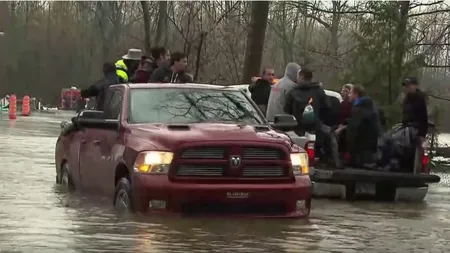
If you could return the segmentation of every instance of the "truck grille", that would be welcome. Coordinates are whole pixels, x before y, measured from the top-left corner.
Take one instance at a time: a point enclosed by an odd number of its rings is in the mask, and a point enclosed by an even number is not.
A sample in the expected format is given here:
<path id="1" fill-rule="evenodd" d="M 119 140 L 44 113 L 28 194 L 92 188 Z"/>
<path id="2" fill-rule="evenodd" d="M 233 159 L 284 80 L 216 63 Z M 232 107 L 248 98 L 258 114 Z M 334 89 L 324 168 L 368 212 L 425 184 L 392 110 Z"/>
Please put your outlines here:
<path id="1" fill-rule="evenodd" d="M 189 147 L 180 151 L 175 157 L 174 172 L 174 176 L 179 177 L 215 177 L 238 178 L 276 178 L 287 177 L 289 174 L 288 166 L 286 164 L 288 153 L 281 148 L 273 147 L 243 146 L 232 144 L 221 146 L 212 146 L 208 147 L 202 146 Z M 230 156 L 235 156 L 240 157 L 240 162 L 237 166 L 233 167 L 230 162 Z"/>
<path id="2" fill-rule="evenodd" d="M 181 157 L 183 159 L 220 159 L 224 158 L 225 149 L 223 148 L 216 148 L 212 147 L 210 148 L 195 148 L 187 149 L 182 152 Z"/>
<path id="3" fill-rule="evenodd" d="M 244 148 L 243 151 L 243 158 L 246 159 L 283 159 L 283 153 L 281 150 L 272 148 L 252 148 L 248 147 L 250 148 Z"/>
<path id="4" fill-rule="evenodd" d="M 218 166 L 200 166 L 194 165 L 196 166 L 188 165 L 182 165 L 177 168 L 176 175 L 179 176 L 189 176 L 218 177 L 223 176 L 223 172 L 224 172 L 223 168 Z"/>
<path id="5" fill-rule="evenodd" d="M 285 176 L 285 169 L 281 166 L 250 166 L 248 167 L 244 167 L 243 169 L 242 176 L 245 177 L 280 177 Z"/>

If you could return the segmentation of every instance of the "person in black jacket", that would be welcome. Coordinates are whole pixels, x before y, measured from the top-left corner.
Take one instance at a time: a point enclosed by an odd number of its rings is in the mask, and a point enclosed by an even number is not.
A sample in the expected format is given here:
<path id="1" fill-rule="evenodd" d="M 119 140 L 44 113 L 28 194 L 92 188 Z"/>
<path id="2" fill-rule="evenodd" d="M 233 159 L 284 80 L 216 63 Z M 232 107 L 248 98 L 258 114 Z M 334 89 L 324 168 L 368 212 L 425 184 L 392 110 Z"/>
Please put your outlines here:
<path id="1" fill-rule="evenodd" d="M 81 90 L 80 94 L 82 98 L 86 98 L 95 97 L 96 104 L 94 109 L 99 111 L 103 111 L 105 107 L 105 98 L 109 88 L 109 86 L 120 83 L 120 79 L 116 73 L 116 66 L 112 63 L 103 63 L 103 72 L 104 78 L 98 81 L 92 85 L 85 89 Z M 67 135 L 78 129 L 71 123 L 65 121 L 62 131 L 62 135 Z M 80 108 L 79 112 L 80 111 L 84 108 Z"/>
<path id="2" fill-rule="evenodd" d="M 265 116 L 266 114 L 267 106 L 275 74 L 274 73 L 274 69 L 269 68 L 265 68 L 262 72 L 262 77 L 255 82 L 251 85 L 249 86 L 249 90 L 251 94 L 251 98 L 260 109 L 263 113 Z"/>
<path id="3" fill-rule="evenodd" d="M 408 171 L 413 171 L 420 170 L 421 164 L 421 160 L 424 151 L 422 147 L 423 143 L 426 141 L 426 137 L 428 130 L 428 116 L 426 102 L 426 94 L 418 88 L 419 83 L 416 77 L 409 77 L 401 84 L 404 86 L 405 98 L 403 104 L 403 108 L 402 123 L 404 128 L 412 128 L 411 134 L 412 132 L 411 147 L 403 155 L 403 156 L 400 160 L 400 164 L 403 170 Z"/>
<path id="4" fill-rule="evenodd" d="M 96 97 L 96 103 L 95 110 L 103 111 L 104 109 L 105 97 L 110 85 L 119 84 L 119 78 L 116 73 L 116 66 L 112 63 L 104 63 L 103 66 L 103 72 L 104 78 L 101 80 L 90 86 L 86 89 L 81 90 L 80 94 L 82 98 Z"/>
<path id="5" fill-rule="evenodd" d="M 404 91 L 406 95 L 403 104 L 403 114 L 402 121 L 403 125 L 407 126 L 411 126 L 417 129 L 417 135 L 419 138 L 420 143 L 424 143 L 426 135 L 428 131 L 428 116 L 426 102 L 426 94 L 419 89 L 418 86 L 419 85 L 418 80 L 414 77 L 410 77 L 405 80 L 402 84 L 404 87 Z"/>
<path id="6" fill-rule="evenodd" d="M 150 79 L 150 82 L 155 83 L 192 83 L 193 81 L 192 76 L 185 72 L 187 65 L 187 58 L 185 54 L 180 52 L 174 52 L 170 57 L 170 63 L 171 61 L 170 67 L 165 67 L 165 66 L 157 68 L 153 73 Z"/>
<path id="7" fill-rule="evenodd" d="M 347 130 L 347 150 L 350 155 L 352 165 L 363 166 L 375 163 L 374 155 L 377 150 L 377 141 L 381 133 L 378 115 L 375 109 L 373 101 L 369 97 L 365 96 L 363 86 L 355 84 L 351 90 L 350 97 L 352 104 L 351 113 L 348 119 Z"/>
<path id="8" fill-rule="evenodd" d="M 306 68 L 302 68 L 298 73 L 296 86 L 286 94 L 286 102 L 284 108 L 285 113 L 293 115 L 297 119 L 298 125 L 297 134 L 302 135 L 304 130 L 316 132 L 316 150 L 319 151 L 322 147 L 326 151 L 322 158 L 329 158 L 330 156 L 335 167 L 340 168 L 341 166 L 338 147 L 336 138 L 330 126 L 325 125 L 326 119 L 331 109 L 330 106 L 329 101 L 321 84 L 316 82 L 312 82 L 313 75 L 312 71 Z M 303 121 L 303 113 L 310 100 L 316 117 L 315 124 L 311 125 L 305 125 Z M 320 157 L 322 152 L 317 152 Z"/>

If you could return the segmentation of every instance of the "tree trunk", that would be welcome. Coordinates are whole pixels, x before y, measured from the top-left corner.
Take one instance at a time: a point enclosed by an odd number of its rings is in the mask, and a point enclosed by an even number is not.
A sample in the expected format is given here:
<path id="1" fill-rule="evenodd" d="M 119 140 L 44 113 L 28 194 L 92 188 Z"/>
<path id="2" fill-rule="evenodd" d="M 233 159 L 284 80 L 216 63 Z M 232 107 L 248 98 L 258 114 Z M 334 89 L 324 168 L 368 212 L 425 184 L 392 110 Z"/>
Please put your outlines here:
<path id="1" fill-rule="evenodd" d="M 243 71 L 242 83 L 250 83 L 253 75 L 258 74 L 261 64 L 266 30 L 268 18 L 269 4 L 271 3 L 267 1 L 255 1 L 251 3 L 251 20 L 249 30 L 247 36 L 247 44 L 245 54 L 244 66 Z"/>
<path id="2" fill-rule="evenodd" d="M 140 1 L 142 9 L 143 14 L 144 28 L 144 36 L 145 36 L 144 40 L 144 44 L 145 52 L 147 55 L 150 54 L 151 49 L 150 36 L 150 21 L 149 10 L 149 6 L 147 1 Z"/>
<path id="3" fill-rule="evenodd" d="M 168 2 L 166 1 L 160 1 L 159 4 L 159 10 L 158 19 L 157 28 L 155 36 L 154 45 L 157 46 L 161 46 L 161 44 L 162 36 L 163 32 L 167 30 L 167 16 Z M 166 46 L 165 43 L 164 46 Z"/>
<path id="4" fill-rule="evenodd" d="M 392 72 L 394 85 L 390 85 L 389 92 L 390 96 L 389 98 L 389 102 L 392 103 L 398 95 L 399 91 L 399 85 L 404 74 L 403 71 L 403 61 L 405 53 L 405 45 L 408 41 L 407 34 L 408 13 L 409 11 L 410 1 L 399 1 L 398 3 L 400 7 L 399 14 L 396 26 L 396 35 L 394 47 L 393 66 L 393 72 Z"/>

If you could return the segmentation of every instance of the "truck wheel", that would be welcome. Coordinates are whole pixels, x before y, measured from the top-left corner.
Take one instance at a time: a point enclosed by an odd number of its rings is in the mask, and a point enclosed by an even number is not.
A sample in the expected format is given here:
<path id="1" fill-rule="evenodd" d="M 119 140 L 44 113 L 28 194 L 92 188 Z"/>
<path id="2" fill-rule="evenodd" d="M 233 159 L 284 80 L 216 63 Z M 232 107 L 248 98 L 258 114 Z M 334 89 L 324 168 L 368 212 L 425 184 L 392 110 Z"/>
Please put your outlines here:
<path id="1" fill-rule="evenodd" d="M 64 189 L 68 191 L 69 192 L 71 192 L 75 190 L 75 188 L 72 177 L 71 176 L 70 169 L 68 163 L 64 163 L 61 168 L 61 176 L 60 183 Z"/>
<path id="2" fill-rule="evenodd" d="M 115 190 L 114 201 L 114 205 L 115 209 L 121 212 L 133 212 L 134 210 L 133 206 L 132 197 L 131 184 L 129 179 L 125 177 L 123 177 L 117 182 Z"/>

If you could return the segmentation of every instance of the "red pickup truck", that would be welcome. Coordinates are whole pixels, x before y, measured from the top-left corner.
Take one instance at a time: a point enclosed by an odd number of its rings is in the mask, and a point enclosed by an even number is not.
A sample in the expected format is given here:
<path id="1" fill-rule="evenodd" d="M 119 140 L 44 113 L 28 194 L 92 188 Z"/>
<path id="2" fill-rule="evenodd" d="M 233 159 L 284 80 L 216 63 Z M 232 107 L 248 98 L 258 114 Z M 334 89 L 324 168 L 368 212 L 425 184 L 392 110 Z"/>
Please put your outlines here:
<path id="1" fill-rule="evenodd" d="M 238 89 L 214 85 L 194 84 L 121 84 L 110 86 L 104 111 L 83 111 L 72 119 L 73 132 L 60 134 L 56 146 L 56 181 L 71 190 L 80 190 L 91 194 L 111 196 L 111 201 L 118 210 L 158 213 L 230 215 L 247 215 L 255 217 L 306 217 L 310 214 L 311 192 L 311 182 L 309 177 L 308 156 L 305 150 L 294 144 L 289 136 L 274 130 L 296 126 L 295 118 L 288 115 L 278 115 L 274 122 L 269 124 L 253 102 Z"/>

